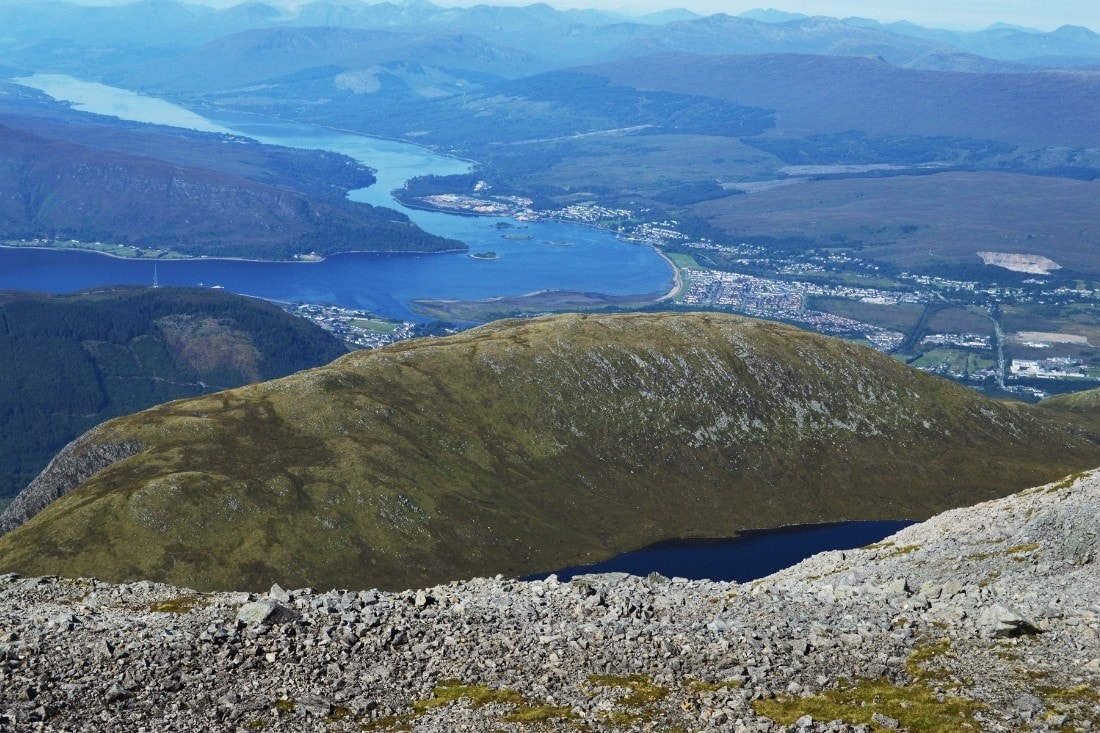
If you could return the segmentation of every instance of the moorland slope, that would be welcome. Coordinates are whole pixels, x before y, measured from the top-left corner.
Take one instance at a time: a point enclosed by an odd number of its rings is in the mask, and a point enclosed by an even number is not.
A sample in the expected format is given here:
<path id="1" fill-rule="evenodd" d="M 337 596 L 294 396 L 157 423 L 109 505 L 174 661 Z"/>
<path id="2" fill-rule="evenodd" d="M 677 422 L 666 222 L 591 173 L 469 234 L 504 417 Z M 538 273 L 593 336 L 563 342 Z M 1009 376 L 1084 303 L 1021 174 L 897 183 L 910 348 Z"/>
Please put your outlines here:
<path id="1" fill-rule="evenodd" d="M 42 480 L 72 491 L 0 540 L 0 570 L 112 579 L 152 579 L 202 588 L 262 588 L 274 581 L 293 585 L 406 587 L 495 572 L 519 575 L 598 559 L 653 542 L 683 536 L 727 536 L 746 528 L 861 518 L 925 518 L 939 510 L 1002 494 L 1095 464 L 1100 456 L 1096 434 L 1075 415 L 994 402 L 962 387 L 921 373 L 869 349 L 774 323 L 710 314 L 633 314 L 613 316 L 564 316 L 501 322 L 446 338 L 415 341 L 348 355 L 329 365 L 275 381 L 173 403 L 108 423 L 71 446 Z M 64 472 L 113 446 L 138 446 L 138 452 L 84 479 Z"/>

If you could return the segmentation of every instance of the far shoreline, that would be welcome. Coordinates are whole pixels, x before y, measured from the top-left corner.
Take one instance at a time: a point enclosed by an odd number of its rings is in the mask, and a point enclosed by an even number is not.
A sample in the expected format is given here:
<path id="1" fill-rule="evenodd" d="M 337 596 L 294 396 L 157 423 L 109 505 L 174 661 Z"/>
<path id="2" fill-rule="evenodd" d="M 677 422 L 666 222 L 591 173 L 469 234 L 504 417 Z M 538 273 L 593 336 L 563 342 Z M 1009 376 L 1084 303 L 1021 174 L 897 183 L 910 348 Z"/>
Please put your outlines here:
<path id="1" fill-rule="evenodd" d="M 391 250 L 353 250 L 330 253 L 326 255 L 312 255 L 299 259 L 269 259 L 217 256 L 188 255 L 168 250 L 175 256 L 161 257 L 131 257 L 101 250 L 92 247 L 25 245 L 2 243 L 0 248 L 14 250 L 32 250 L 56 252 L 78 252 L 95 254 L 126 261 L 156 263 L 167 262 L 222 261 L 248 262 L 253 263 L 312 264 L 324 262 L 330 257 L 345 255 L 363 254 L 370 255 L 429 255 L 462 253 L 470 251 L 468 246 L 464 249 L 456 248 L 443 250 L 423 251 Z"/>
<path id="2" fill-rule="evenodd" d="M 655 302 L 660 302 L 673 299 L 682 291 L 684 284 L 681 270 L 665 252 L 655 245 L 646 243 L 646 246 L 650 246 L 671 268 L 673 272 L 673 286 L 667 293 L 656 300 Z"/>

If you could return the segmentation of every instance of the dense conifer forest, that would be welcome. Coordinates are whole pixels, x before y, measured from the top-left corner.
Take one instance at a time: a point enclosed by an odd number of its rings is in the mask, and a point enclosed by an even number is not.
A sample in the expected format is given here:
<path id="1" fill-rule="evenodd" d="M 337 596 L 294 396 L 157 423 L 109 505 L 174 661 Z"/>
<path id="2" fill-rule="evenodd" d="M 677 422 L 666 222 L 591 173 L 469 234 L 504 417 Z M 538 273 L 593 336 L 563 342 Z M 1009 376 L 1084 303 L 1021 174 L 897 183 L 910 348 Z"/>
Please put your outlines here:
<path id="1" fill-rule="evenodd" d="M 65 443 L 101 421 L 167 401 L 281 376 L 328 362 L 345 352 L 344 344 L 307 321 L 295 318 L 270 303 L 214 290 L 174 288 L 119 288 L 57 297 L 20 293 L 0 293 L 0 504 L 18 492 Z"/>

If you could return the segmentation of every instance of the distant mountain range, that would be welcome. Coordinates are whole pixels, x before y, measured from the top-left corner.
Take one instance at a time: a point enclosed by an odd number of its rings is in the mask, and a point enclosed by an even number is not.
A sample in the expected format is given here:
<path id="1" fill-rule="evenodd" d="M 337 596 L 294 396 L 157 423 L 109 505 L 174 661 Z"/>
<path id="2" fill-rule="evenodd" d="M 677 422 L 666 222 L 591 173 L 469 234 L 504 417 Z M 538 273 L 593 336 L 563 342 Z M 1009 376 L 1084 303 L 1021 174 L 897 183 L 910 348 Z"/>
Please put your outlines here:
<path id="1" fill-rule="evenodd" d="M 1043 32 L 1001 24 L 997 24 L 981 31 L 965 32 L 927 28 L 906 22 L 883 24 L 870 20 L 850 18 L 842 21 L 848 25 L 879 29 L 895 34 L 935 41 L 963 52 L 998 60 L 1023 62 L 1038 66 L 1056 66 L 1064 59 L 1097 59 L 1100 54 L 1100 35 L 1082 26 L 1065 25 L 1051 32 Z"/>
<path id="2" fill-rule="evenodd" d="M 951 136 L 1000 141 L 1020 146 L 1085 148 L 1095 145 L 1100 108 L 1100 78 L 1093 74 L 1044 71 L 1006 74 L 973 74 L 900 68 L 875 58 L 825 57 L 807 54 L 777 54 L 710 56 L 694 54 L 668 55 L 589 67 L 584 70 L 604 76 L 613 82 L 642 90 L 669 91 L 727 100 L 775 111 L 777 131 L 787 136 L 860 130 L 872 135 Z"/>
<path id="3" fill-rule="evenodd" d="M 949 49 L 939 42 L 901 35 L 874 28 L 853 27 L 839 20 L 823 17 L 814 17 L 779 23 L 766 23 L 723 14 L 718 14 L 699 19 L 676 22 L 637 36 L 615 50 L 618 58 L 647 56 L 677 51 L 715 55 L 777 53 L 803 53 L 833 56 L 856 56 L 879 57 L 891 63 L 903 65 L 933 51 Z"/>
<path id="4" fill-rule="evenodd" d="M 442 8 L 428 2 L 307 4 L 294 12 L 256 4 L 224 10 L 196 9 L 166 1 L 79 11 L 113 19 L 117 33 L 163 19 L 139 41 L 94 44 L 64 30 L 69 21 L 53 5 L 9 11 L 13 36 L 0 45 L 0 63 L 70 71 L 164 97 L 196 109 L 240 111 L 410 141 L 477 162 L 477 177 L 501 192 L 531 199 L 546 210 L 589 200 L 680 221 L 685 235 L 737 241 L 770 233 L 738 226 L 729 198 L 751 189 L 778 212 L 795 189 L 773 191 L 760 184 L 848 177 L 878 197 L 876 177 L 972 173 L 969 191 L 994 190 L 980 177 L 991 172 L 1019 177 L 994 189 L 1011 192 L 1010 211 L 1053 199 L 1051 182 L 1036 177 L 1091 181 L 1100 176 L 1098 77 L 1080 68 L 1100 59 L 1100 36 L 1076 27 L 1045 33 L 1001 25 L 970 35 L 865 20 L 775 15 L 672 17 L 641 23 L 602 13 L 556 11 L 547 6 Z M 118 194 L 76 203 L 93 170 L 105 171 L 106 158 L 93 156 L 84 176 L 28 162 L 37 180 L 59 181 L 53 198 L 71 205 L 48 208 L 28 192 L 29 206 L 12 208 L 8 233 L 50 231 L 62 236 L 103 238 L 116 201 L 154 213 L 159 226 L 131 218 L 115 237 L 159 239 L 204 254 L 241 253 L 277 258 L 298 252 L 385 248 L 428 252 L 462 246 L 422 234 L 396 214 L 350 205 L 339 186 L 275 192 L 266 187 L 276 178 L 228 180 L 216 160 L 183 170 L 204 211 L 197 219 L 178 207 L 179 198 L 145 202 L 154 191 L 169 190 L 176 170 L 146 145 L 147 162 L 127 158 L 130 185 L 112 180 Z M 801 235 L 856 246 L 903 243 L 883 264 L 920 269 L 943 232 L 973 232 L 972 207 L 955 197 L 937 203 L 939 229 L 916 207 L 875 228 L 848 214 L 819 216 L 799 201 L 794 215 L 818 222 Z M 1002 241 L 1042 239 L 1057 262 L 1060 255 L 1091 273 L 1091 226 L 1068 238 L 1050 222 L 1079 220 L 1077 190 L 1058 216 L 1010 226 L 997 223 L 980 234 Z M 963 247 L 956 238 L 936 250 L 949 256 L 948 268 L 972 262 L 977 247 Z M 1033 65 L 1053 54 L 1067 60 L 1068 70 Z M 207 224 L 193 233 L 180 224 L 188 220 Z M 216 227 L 232 233 L 233 243 L 220 240 Z M 210 195 L 224 184 L 230 196 Z"/>
<path id="5" fill-rule="evenodd" d="M 259 29 L 226 36 L 173 56 L 156 59 L 112 75 L 112 80 L 122 86 L 173 94 L 238 90 L 284 89 L 298 83 L 324 81 L 330 88 L 353 83 L 383 65 L 399 62 L 413 63 L 459 79 L 470 78 L 466 85 L 479 81 L 479 74 L 493 81 L 502 78 L 501 69 L 509 69 L 508 77 L 543 71 L 548 65 L 525 51 L 492 45 L 479 36 L 468 34 L 415 34 L 332 26 L 319 27 Z M 461 86 L 442 90 L 454 94 L 462 91 Z"/>
<path id="6" fill-rule="evenodd" d="M 33 519 L 0 539 L 0 570 L 169 581 L 197 588 L 266 588 L 276 581 L 289 586 L 403 588 L 496 572 L 517 576 L 598 559 L 663 539 L 727 535 L 739 529 L 862 518 L 921 518 L 1095 465 L 1100 455 L 1094 415 L 993 401 L 868 349 L 773 323 L 716 314 L 567 316 L 501 322 L 447 338 L 412 341 L 370 352 L 355 352 L 327 366 L 259 385 L 176 402 L 110 422 L 71 445 L 19 500 Z"/>
<path id="7" fill-rule="evenodd" d="M 268 303 L 215 290 L 120 288 L 63 296 L 0 292 L 0 502 L 14 496 L 66 443 L 99 422 L 174 399 L 208 393 L 325 364 L 346 352 L 345 346 L 327 332 Z"/>
<path id="8" fill-rule="evenodd" d="M 893 63 L 923 67 L 933 58 L 938 69 L 955 56 L 959 70 L 974 70 L 968 56 L 1039 66 L 1079 66 L 1100 63 L 1100 35 L 1082 27 L 1066 26 L 1048 34 L 1002 25 L 977 32 L 960 32 L 926 28 L 905 22 L 886 24 L 862 18 L 837 19 L 757 10 L 736 17 L 722 14 L 700 17 L 685 11 L 671 11 L 635 18 L 592 10 L 559 11 L 541 3 L 518 7 L 479 5 L 468 8 L 441 7 L 422 0 L 397 3 L 309 2 L 292 11 L 255 1 L 219 10 L 167 0 L 146 0 L 123 5 L 99 7 L 67 3 L 16 2 L 0 4 L 0 24 L 6 35 L 0 42 L 0 61 L 15 67 L 79 71 L 117 80 L 136 64 L 157 59 L 166 61 L 206 44 L 240 33 L 326 27 L 379 32 L 423 39 L 475 36 L 485 48 L 498 49 L 496 66 L 482 70 L 509 77 L 570 66 L 671 51 L 725 54 L 788 52 L 879 56 Z M 463 69 L 472 59 L 463 48 L 447 56 L 440 54 L 436 60 L 443 69 Z M 492 58 L 484 58 L 479 64 L 486 68 Z M 515 58 L 529 59 L 517 66 Z"/>

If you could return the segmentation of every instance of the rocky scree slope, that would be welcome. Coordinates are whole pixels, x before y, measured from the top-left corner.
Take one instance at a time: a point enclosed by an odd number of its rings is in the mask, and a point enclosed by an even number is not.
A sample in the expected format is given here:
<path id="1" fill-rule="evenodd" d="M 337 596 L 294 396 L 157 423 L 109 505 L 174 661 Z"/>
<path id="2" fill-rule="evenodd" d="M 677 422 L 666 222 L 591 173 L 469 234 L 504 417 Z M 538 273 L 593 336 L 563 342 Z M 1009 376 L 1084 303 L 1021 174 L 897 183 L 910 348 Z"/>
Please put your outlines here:
<path id="1" fill-rule="evenodd" d="M 283 589 L 276 585 L 266 593 L 205 593 L 146 582 L 117 586 L 86 578 L 0 576 L 0 730 L 108 730 L 639 731 L 1084 731 L 1100 725 L 1100 476 L 1100 470 L 936 517 L 863 549 L 824 553 L 774 575 L 744 584 L 611 574 L 520 583 L 497 576 L 409 591 Z"/>
<path id="2" fill-rule="evenodd" d="M 0 541 L 0 569 L 28 574 L 94 575 L 111 581 L 148 579 L 204 589 L 262 589 L 274 582 L 300 586 L 404 588 L 499 572 L 517 576 L 600 559 L 663 539 L 731 535 L 740 529 L 858 518 L 924 518 L 940 510 L 1005 494 L 1100 462 L 1096 438 L 1075 415 L 995 402 L 944 380 L 929 377 L 868 349 L 778 324 L 724 315 L 638 314 L 609 316 L 561 316 L 494 324 L 447 338 L 422 340 L 354 354 L 287 378 L 169 404 L 110 422 L 81 446 L 138 444 L 144 450 L 102 469 Z"/>

